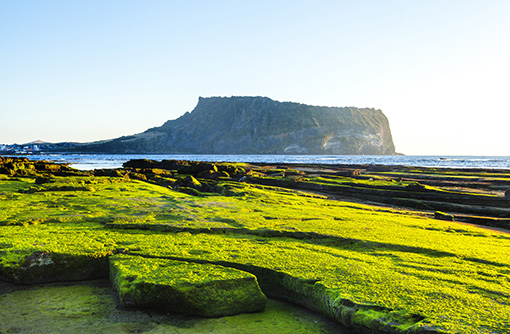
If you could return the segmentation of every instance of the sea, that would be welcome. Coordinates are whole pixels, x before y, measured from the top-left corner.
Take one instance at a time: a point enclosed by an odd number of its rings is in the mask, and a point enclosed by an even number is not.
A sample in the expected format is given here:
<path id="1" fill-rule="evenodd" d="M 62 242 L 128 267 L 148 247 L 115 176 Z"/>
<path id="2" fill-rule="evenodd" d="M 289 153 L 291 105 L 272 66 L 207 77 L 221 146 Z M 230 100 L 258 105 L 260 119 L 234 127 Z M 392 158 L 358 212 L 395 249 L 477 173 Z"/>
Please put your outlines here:
<path id="1" fill-rule="evenodd" d="M 72 167 L 82 170 L 105 169 L 121 168 L 124 162 L 134 159 L 147 159 L 159 161 L 166 160 L 185 160 L 215 162 L 237 162 L 277 164 L 282 163 L 297 163 L 331 165 L 343 164 L 396 165 L 428 167 L 459 168 L 509 169 L 510 169 L 510 156 L 399 156 L 353 155 L 212 155 L 178 154 L 161 155 L 147 154 L 35 154 L 33 155 L 22 155 L 32 160 L 47 160 L 62 163 L 68 163 Z"/>

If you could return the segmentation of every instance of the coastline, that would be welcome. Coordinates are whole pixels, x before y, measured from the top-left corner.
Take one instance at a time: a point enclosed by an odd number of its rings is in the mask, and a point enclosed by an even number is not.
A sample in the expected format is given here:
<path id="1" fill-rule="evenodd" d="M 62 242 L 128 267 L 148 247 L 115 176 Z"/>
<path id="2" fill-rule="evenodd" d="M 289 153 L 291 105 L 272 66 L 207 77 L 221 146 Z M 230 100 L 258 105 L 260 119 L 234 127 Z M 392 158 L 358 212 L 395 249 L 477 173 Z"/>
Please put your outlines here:
<path id="1" fill-rule="evenodd" d="M 132 159 L 167 160 L 190 160 L 195 161 L 218 162 L 273 163 L 292 163 L 315 164 L 375 165 L 428 167 L 435 168 L 447 168 L 472 169 L 476 168 L 487 169 L 510 169 L 510 156 L 425 156 L 397 155 L 367 156 L 361 155 L 351 156 L 277 155 L 212 155 L 172 154 L 71 154 L 67 153 L 61 154 L 57 153 L 43 154 L 28 155 L 10 155 L 14 156 L 25 157 L 31 160 L 48 160 L 63 163 L 68 163 L 79 169 L 85 170 L 90 169 L 113 168 L 120 168 L 122 164 Z"/>

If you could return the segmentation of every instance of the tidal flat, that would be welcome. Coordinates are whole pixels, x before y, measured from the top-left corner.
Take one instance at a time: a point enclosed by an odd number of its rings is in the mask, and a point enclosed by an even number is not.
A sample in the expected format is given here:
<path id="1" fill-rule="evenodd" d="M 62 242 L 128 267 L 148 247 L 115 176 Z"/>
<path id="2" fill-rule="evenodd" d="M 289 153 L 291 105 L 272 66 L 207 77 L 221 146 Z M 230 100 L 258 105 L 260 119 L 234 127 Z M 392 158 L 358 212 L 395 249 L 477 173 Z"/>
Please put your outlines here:
<path id="1" fill-rule="evenodd" d="M 68 319 L 61 326 L 76 326 L 84 332 L 165 332 L 160 326 L 182 318 L 183 328 L 192 328 L 192 332 L 257 332 L 268 332 L 265 320 L 286 323 L 278 332 L 340 332 L 326 319 L 359 333 L 510 333 L 510 233 L 510 202 L 504 193 L 510 186 L 510 170 L 462 170 L 393 166 L 366 166 L 275 165 L 135 160 L 129 162 L 121 169 L 78 171 L 66 165 L 15 158 L 0 158 L 0 280 L 4 282 L 0 291 L 0 304 L 3 310 L 0 332 L 38 332 L 35 323 L 50 333 L 55 316 Z M 314 320 L 304 313 L 285 313 L 283 305 L 266 297 L 290 302 L 320 314 L 324 319 Z M 123 323 L 107 313 L 122 312 Z M 111 311 L 104 312 L 94 304 L 98 301 Z M 81 295 L 63 301 L 58 295 Z M 102 279 L 99 287 L 88 281 Z M 227 319 L 235 319 L 235 325 L 226 325 Z"/>
<path id="2" fill-rule="evenodd" d="M 248 313 L 217 318 L 206 318 L 175 315 L 152 310 L 130 309 L 122 309 L 117 306 L 119 302 L 108 280 L 94 280 L 82 282 L 51 284 L 19 287 L 5 286 L 11 292 L 0 294 L 0 333 L 162 333 L 181 334 L 204 333 L 246 334 L 285 333 L 305 334 L 310 333 L 327 333 L 346 334 L 353 333 L 336 323 L 298 306 L 275 300 L 269 300 L 264 312 Z"/>

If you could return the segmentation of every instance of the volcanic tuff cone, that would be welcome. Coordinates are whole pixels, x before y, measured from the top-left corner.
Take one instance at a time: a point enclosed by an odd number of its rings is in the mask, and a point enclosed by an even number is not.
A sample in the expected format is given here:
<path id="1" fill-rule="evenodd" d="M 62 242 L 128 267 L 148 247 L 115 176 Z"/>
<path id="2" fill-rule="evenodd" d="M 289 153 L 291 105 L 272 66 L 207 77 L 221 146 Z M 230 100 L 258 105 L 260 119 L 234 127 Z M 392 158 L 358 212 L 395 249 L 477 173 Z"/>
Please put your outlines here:
<path id="1" fill-rule="evenodd" d="M 118 138 L 113 140 L 82 145 L 79 149 L 85 152 L 139 153 L 177 153 L 200 154 L 314 154 L 351 155 L 362 154 L 385 155 L 396 154 L 388 121 L 382 111 L 370 108 L 312 106 L 293 102 L 278 102 L 265 97 L 213 97 L 209 98 L 199 98 L 199 102 L 192 112 L 187 112 L 177 119 L 168 121 L 160 127 L 152 128 L 140 134 Z"/>

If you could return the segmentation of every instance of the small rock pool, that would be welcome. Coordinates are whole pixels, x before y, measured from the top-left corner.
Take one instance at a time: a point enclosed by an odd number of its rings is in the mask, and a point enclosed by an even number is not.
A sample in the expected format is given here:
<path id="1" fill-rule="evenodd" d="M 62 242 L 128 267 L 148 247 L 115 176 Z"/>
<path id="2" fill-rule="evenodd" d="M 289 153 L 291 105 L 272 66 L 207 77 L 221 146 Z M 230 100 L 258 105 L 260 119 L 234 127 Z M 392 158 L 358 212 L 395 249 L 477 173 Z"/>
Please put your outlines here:
<path id="1" fill-rule="evenodd" d="M 321 333 L 353 334 L 353 331 L 303 308 L 287 303 L 270 299 L 264 312 L 216 318 L 200 318 L 176 316 L 148 311 L 119 309 L 117 297 L 108 280 L 98 280 L 86 282 L 67 284 L 62 283 L 33 286 L 17 286 L 6 283 L 0 283 L 0 333 L 172 333 L 178 334 L 205 333 L 276 333 L 280 334 Z"/>

